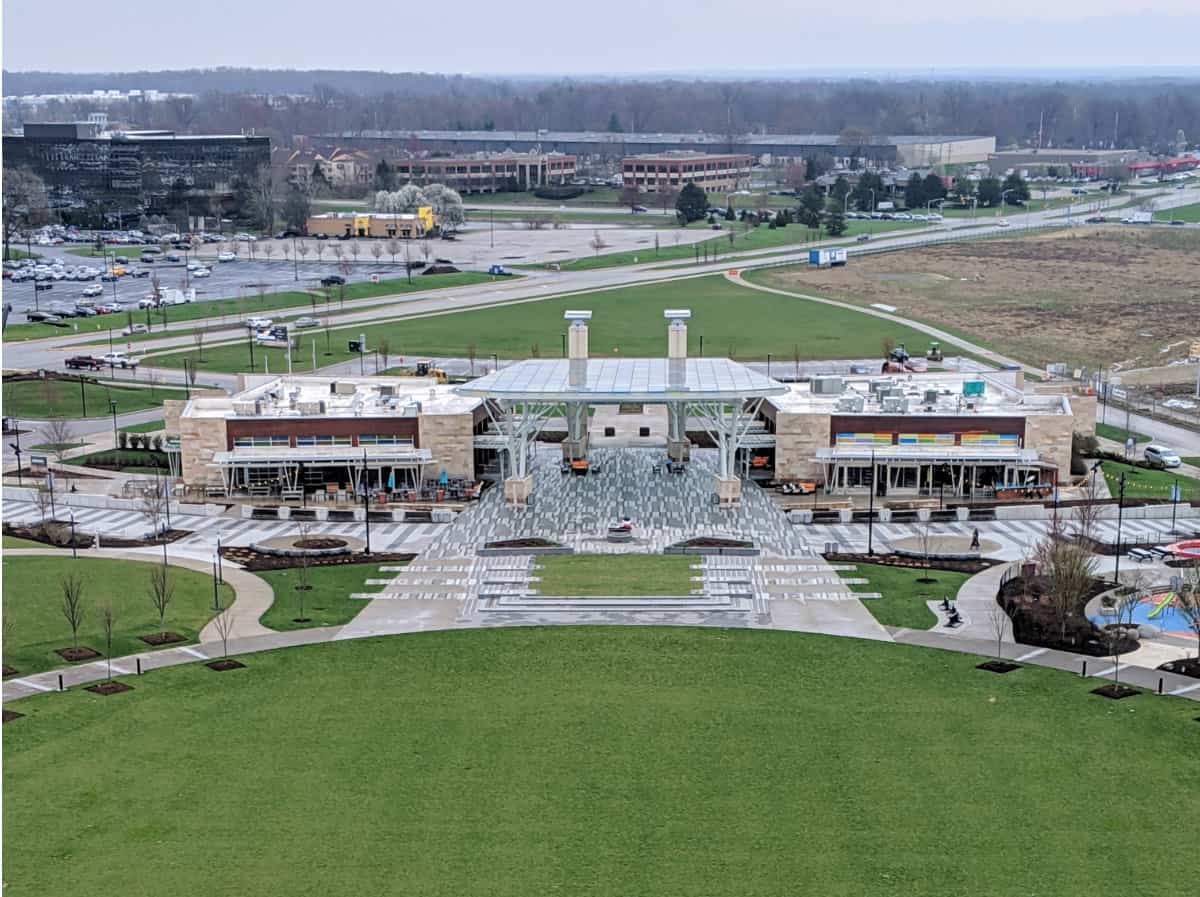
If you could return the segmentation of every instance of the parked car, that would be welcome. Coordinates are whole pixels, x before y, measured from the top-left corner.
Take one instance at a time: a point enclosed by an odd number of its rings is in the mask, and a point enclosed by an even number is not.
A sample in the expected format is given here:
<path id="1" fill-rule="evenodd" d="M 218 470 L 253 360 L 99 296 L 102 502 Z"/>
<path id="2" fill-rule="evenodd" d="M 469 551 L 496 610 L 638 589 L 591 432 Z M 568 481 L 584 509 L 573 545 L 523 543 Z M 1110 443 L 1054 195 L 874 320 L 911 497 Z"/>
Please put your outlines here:
<path id="1" fill-rule="evenodd" d="M 197 278 L 205 278 L 211 276 L 211 272 L 209 268 L 205 267 L 195 269 L 191 276 Z"/>
<path id="2" fill-rule="evenodd" d="M 272 319 L 263 317 L 256 317 L 247 318 L 246 322 L 246 326 L 251 329 L 258 330 L 269 328 L 273 323 Z"/>
<path id="3" fill-rule="evenodd" d="M 80 294 L 84 297 L 93 297 L 102 295 L 104 291 L 103 287 L 99 284 L 90 284 L 84 287 Z"/>
<path id="4" fill-rule="evenodd" d="M 129 325 L 122 329 L 121 333 L 125 336 L 130 336 L 135 334 L 148 333 L 148 328 L 146 324 L 139 323 Z"/>
<path id="5" fill-rule="evenodd" d="M 104 367 L 105 363 L 102 359 L 90 356 L 81 355 L 67 358 L 64 363 L 67 368 L 78 370 L 84 369 L 91 370 L 98 370 Z"/>
<path id="6" fill-rule="evenodd" d="M 329 275 L 322 278 L 320 282 L 322 286 L 327 286 L 342 285 L 346 283 L 345 277 L 338 275 Z"/>
<path id="7" fill-rule="evenodd" d="M 291 326 L 298 329 L 309 328 L 320 326 L 320 321 L 314 317 L 306 316 L 294 321 Z"/>
<path id="8" fill-rule="evenodd" d="M 1151 443 L 1144 448 L 1144 459 L 1148 466 L 1159 468 L 1170 468 L 1179 467 L 1182 463 L 1180 457 L 1173 450 L 1162 444 Z"/>
<path id="9" fill-rule="evenodd" d="M 236 257 L 234 253 L 227 251 L 218 253 L 217 257 L 217 261 L 223 263 L 236 261 Z"/>

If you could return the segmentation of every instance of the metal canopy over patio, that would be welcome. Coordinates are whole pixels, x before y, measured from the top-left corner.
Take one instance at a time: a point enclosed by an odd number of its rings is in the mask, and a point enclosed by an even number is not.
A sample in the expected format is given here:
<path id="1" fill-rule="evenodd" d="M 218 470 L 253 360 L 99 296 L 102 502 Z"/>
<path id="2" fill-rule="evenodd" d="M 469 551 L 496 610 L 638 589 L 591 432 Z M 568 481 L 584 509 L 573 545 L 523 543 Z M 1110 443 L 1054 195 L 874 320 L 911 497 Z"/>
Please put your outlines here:
<path id="1" fill-rule="evenodd" d="M 493 372 L 456 388 L 458 394 L 484 399 L 493 426 L 476 438 L 476 447 L 506 451 L 511 464 L 505 492 L 511 501 L 522 504 L 528 495 L 530 447 L 549 418 L 563 416 L 568 424 L 563 458 L 585 460 L 587 448 L 588 406 L 608 404 L 662 404 L 668 407 L 668 456 L 675 461 L 687 460 L 686 420 L 695 417 L 718 445 L 718 493 L 723 501 L 737 501 L 736 454 L 753 440 L 763 441 L 763 426 L 757 415 L 764 397 L 786 393 L 789 387 L 727 358 L 686 358 L 686 310 L 669 310 L 664 313 L 669 323 L 669 358 L 590 359 L 587 355 L 587 323 L 591 312 L 566 312 L 566 318 L 571 321 L 569 358 L 556 360 L 530 359 Z"/>
<path id="2" fill-rule="evenodd" d="M 846 493 L 856 488 L 874 488 L 878 495 L 906 491 L 929 494 L 934 488 L 935 468 L 949 471 L 949 494 L 962 496 L 974 492 L 981 487 L 976 478 L 981 469 L 994 472 L 991 489 L 1025 486 L 1029 477 L 1038 477 L 1042 472 L 1055 466 L 1040 459 L 1037 450 L 1017 447 L 945 446 L 935 448 L 898 445 L 882 446 L 843 445 L 816 449 L 816 459 L 826 466 L 826 491 Z"/>
<path id="3" fill-rule="evenodd" d="M 324 466 L 345 466 L 348 481 L 354 483 L 356 491 L 369 484 L 371 470 L 376 473 L 378 487 L 383 488 L 383 471 L 388 468 L 413 478 L 413 484 L 421 482 L 422 468 L 435 462 L 430 451 L 406 446 L 374 446 L 369 449 L 346 446 L 266 447 L 240 447 L 229 451 L 215 452 L 211 462 L 220 472 L 226 495 L 230 495 L 238 486 L 251 487 L 250 471 L 276 471 L 285 489 L 293 490 L 300 487 L 299 474 L 302 469 Z"/>

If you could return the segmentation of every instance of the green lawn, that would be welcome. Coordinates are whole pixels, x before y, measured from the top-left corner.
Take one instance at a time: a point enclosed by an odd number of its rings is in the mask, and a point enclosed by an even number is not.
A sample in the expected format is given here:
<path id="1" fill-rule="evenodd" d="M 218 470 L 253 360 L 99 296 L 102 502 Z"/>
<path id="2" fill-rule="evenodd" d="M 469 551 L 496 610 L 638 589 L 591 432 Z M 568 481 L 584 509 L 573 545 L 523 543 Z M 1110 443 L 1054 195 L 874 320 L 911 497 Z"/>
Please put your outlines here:
<path id="1" fill-rule="evenodd" d="M 336 330 L 331 336 L 328 356 L 323 332 L 301 338 L 301 348 L 294 353 L 294 371 L 311 368 L 310 339 L 316 340 L 318 366 L 351 359 L 346 342 L 364 331 L 370 348 L 387 338 L 392 355 L 465 357 L 472 343 L 482 364 L 493 353 L 504 359 L 530 357 L 535 347 L 542 357 L 559 357 L 566 309 L 592 308 L 590 347 L 593 357 L 635 356 L 662 357 L 667 340 L 661 312 L 666 308 L 689 307 L 693 315 L 689 332 L 689 354 L 699 356 L 702 337 L 705 355 L 763 360 L 769 352 L 780 362 L 790 359 L 796 346 L 804 359 L 819 359 L 878 356 L 885 338 L 918 346 L 929 340 L 926 335 L 872 316 L 845 309 L 746 288 L 714 275 L 662 283 L 409 319 L 366 327 L 354 326 Z M 234 372 L 250 370 L 246 343 L 206 348 L 200 370 Z M 256 369 L 261 371 L 265 355 L 273 372 L 286 370 L 285 350 L 255 348 Z M 184 359 L 194 359 L 194 350 L 151 357 L 154 366 L 182 367 Z M 366 359 L 366 370 L 373 370 L 372 358 Z"/>
<path id="2" fill-rule="evenodd" d="M 157 614 L 150 599 L 149 574 L 156 562 L 140 562 L 80 557 L 74 561 L 66 551 L 54 557 L 7 557 L 3 559 L 4 615 L 10 619 L 4 637 L 3 662 L 26 674 L 67 664 L 54 650 L 71 646 L 71 630 L 62 612 L 61 578 L 73 572 L 79 573 L 85 586 L 82 601 L 85 612 L 78 643 L 104 653 L 105 643 L 99 607 L 111 600 L 117 616 L 112 655 L 120 656 L 150 649 L 138 636 L 159 632 Z M 213 591 L 211 577 L 194 571 L 172 567 L 174 596 L 166 615 L 167 629 L 194 641 L 212 614 Z M 222 585 L 221 600 L 224 606 L 234 597 L 231 587 Z"/>
<path id="3" fill-rule="evenodd" d="M 881 598 L 863 599 L 862 603 L 882 625 L 923 630 L 936 625 L 937 617 L 926 605 L 926 601 L 948 597 L 953 600 L 962 584 L 969 578 L 968 574 L 951 571 L 931 569 L 929 575 L 937 581 L 928 584 L 915 581 L 924 575 L 923 571 L 875 564 L 856 563 L 856 571 L 844 573 L 848 577 L 869 579 L 867 584 L 852 584 L 848 587 L 855 592 L 880 592 Z"/>
<path id="4" fill-rule="evenodd" d="M 1115 498 L 1118 494 L 1120 473 L 1124 472 L 1126 476 L 1125 498 L 1155 498 L 1165 500 L 1171 499 L 1171 486 L 1177 482 L 1181 490 L 1180 501 L 1191 501 L 1200 500 L 1200 480 L 1170 471 L 1149 469 L 1114 461 L 1104 460 L 1102 464 L 1102 470 L 1111 493 Z"/>
<path id="5" fill-rule="evenodd" d="M 1181 456 L 1181 460 L 1188 465 L 1200 467 L 1200 456 Z"/>
<path id="6" fill-rule="evenodd" d="M 1132 435 L 1136 443 L 1148 442 L 1150 437 L 1134 431 L 1128 431 L 1122 427 L 1101 423 L 1097 423 L 1095 429 L 1096 435 L 1108 439 L 1124 443 L 1128 436 Z"/>
<path id="7" fill-rule="evenodd" d="M 131 424 L 119 427 L 119 432 L 134 433 L 152 433 L 163 430 L 165 426 L 165 422 L 162 418 L 141 423 Z"/>
<path id="8" fill-rule="evenodd" d="M 65 380 L 4 381 L 2 389 L 5 415 L 20 418 L 46 419 L 56 414 L 70 419 L 83 417 L 84 398 L 81 394 L 79 383 Z M 158 386 L 154 388 L 129 387 L 85 382 L 83 389 L 88 417 L 97 417 L 111 414 L 109 400 L 116 401 L 118 414 L 155 407 L 168 398 L 185 398 L 185 390 Z"/>
<path id="9" fill-rule="evenodd" d="M 1155 213 L 1155 220 L 1180 220 L 1192 223 L 1200 222 L 1200 203 L 1195 203 L 1170 209 L 1164 209 Z"/>
<path id="10" fill-rule="evenodd" d="M 43 549 L 51 546 L 36 541 L 6 535 L 2 537 L 2 548 L 36 548 Z"/>
<path id="11" fill-rule="evenodd" d="M 3 340 L 9 342 L 24 341 L 59 336 L 69 335 L 77 331 L 71 327 L 58 327 L 42 323 L 23 323 L 14 321 L 3 328 Z"/>
<path id="12" fill-rule="evenodd" d="M 29 258 L 38 259 L 42 257 L 39 253 L 27 251 L 23 249 L 19 249 L 12 247 L 5 250 L 4 256 L 5 260 L 20 260 Z"/>
<path id="13" fill-rule="evenodd" d="M 306 622 L 295 622 L 299 615 L 299 596 L 295 588 L 299 581 L 300 572 L 297 568 L 262 572 L 256 574 L 270 584 L 275 594 L 275 601 L 260 620 L 263 625 L 279 631 L 347 624 L 369 603 L 364 599 L 351 598 L 350 593 L 378 592 L 384 587 L 364 584 L 367 579 L 388 579 L 396 574 L 381 572 L 378 564 L 348 564 L 334 566 L 310 567 L 308 572 L 311 589 L 304 595 L 304 616 L 310 619 Z M 396 562 L 389 562 L 388 566 L 396 566 Z"/>
<path id="14" fill-rule="evenodd" d="M 87 246 L 77 245 L 65 250 L 69 253 L 75 255 L 94 258 L 101 258 L 114 255 L 128 259 L 140 259 L 145 247 L 139 246 L 107 246 L 99 251 L 93 246 Z"/>
<path id="15" fill-rule="evenodd" d="M 543 580 L 534 586 L 541 596 L 634 596 L 657 595 L 686 596 L 699 585 L 690 578 L 698 573 L 690 568 L 699 561 L 694 556 L 621 554 L 617 555 L 582 555 L 546 556 L 537 559 L 536 574 Z"/>
<path id="16" fill-rule="evenodd" d="M 169 468 L 167 456 L 164 452 L 138 449 L 106 449 L 68 458 L 65 463 L 78 466 L 87 466 L 92 462 L 110 469 L 114 466 L 123 471 L 132 472 L 166 472 Z"/>
<path id="17" fill-rule="evenodd" d="M 217 674 L 196 663 L 129 680 L 135 690 L 106 698 L 73 688 L 4 705 L 27 716 L 5 725 L 4 880 L 14 894 L 69 894 L 83 882 L 96 894 L 415 894 L 438 897 L 486 892 L 491 897 L 527 897 L 534 894 L 776 897 L 793 893 L 873 897 L 1161 895 L 1178 893 L 1183 855 L 1163 857 L 1163 845 L 1183 843 L 1200 773 L 1195 702 L 1144 695 L 1116 703 L 1088 693 L 1097 682 L 1059 671 L 1028 667 L 1003 677 L 976 670 L 976 656 L 793 632 L 639 627 L 516 628 L 426 633 L 296 648 L 246 657 L 247 669 Z M 1130 787 L 1133 758 L 1153 766 Z"/>
<path id="18" fill-rule="evenodd" d="M 64 451 L 79 447 L 85 444 L 84 442 L 69 442 L 65 443 L 42 443 L 29 446 L 29 448 L 34 450 L 51 452 Z"/>

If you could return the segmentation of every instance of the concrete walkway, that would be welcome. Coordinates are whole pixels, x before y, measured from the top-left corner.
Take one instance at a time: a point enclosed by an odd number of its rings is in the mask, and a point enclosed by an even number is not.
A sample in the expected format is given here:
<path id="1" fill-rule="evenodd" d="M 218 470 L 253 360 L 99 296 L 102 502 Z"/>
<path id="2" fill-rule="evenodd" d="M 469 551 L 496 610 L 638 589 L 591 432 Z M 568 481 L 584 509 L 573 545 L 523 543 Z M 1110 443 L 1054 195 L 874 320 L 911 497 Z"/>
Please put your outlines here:
<path id="1" fill-rule="evenodd" d="M 222 578 L 235 592 L 234 602 L 225 611 L 233 617 L 233 624 L 230 640 L 270 635 L 274 632 L 257 622 L 270 607 L 274 599 L 272 588 L 262 579 L 227 561 L 222 561 Z M 80 549 L 80 558 L 97 558 L 155 563 L 161 559 L 160 548 L 148 549 Z M 59 557 L 69 564 L 69 555 L 62 549 L 21 549 L 4 549 L 4 557 L 43 556 Z M 169 565 L 195 571 L 207 575 L 212 575 L 211 565 L 204 561 L 176 556 L 169 559 Z M 199 643 L 203 645 L 221 641 L 214 624 L 210 621 L 199 634 Z"/>

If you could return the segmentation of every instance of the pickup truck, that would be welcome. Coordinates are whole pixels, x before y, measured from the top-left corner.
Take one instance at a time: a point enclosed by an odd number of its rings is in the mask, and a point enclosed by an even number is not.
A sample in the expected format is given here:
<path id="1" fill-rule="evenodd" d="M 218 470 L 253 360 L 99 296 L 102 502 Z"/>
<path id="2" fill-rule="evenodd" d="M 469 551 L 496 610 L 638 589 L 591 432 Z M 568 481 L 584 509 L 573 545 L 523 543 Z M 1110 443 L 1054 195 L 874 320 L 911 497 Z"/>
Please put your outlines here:
<path id="1" fill-rule="evenodd" d="M 67 358 L 64 363 L 67 368 L 78 370 L 86 369 L 89 370 L 99 370 L 106 366 L 106 362 L 98 357 L 80 355 Z"/>
<path id="2" fill-rule="evenodd" d="M 138 364 L 137 360 L 128 356 L 123 352 L 111 352 L 105 354 L 101 359 L 103 366 L 119 367 L 124 369 L 129 368 L 136 368 Z"/>

